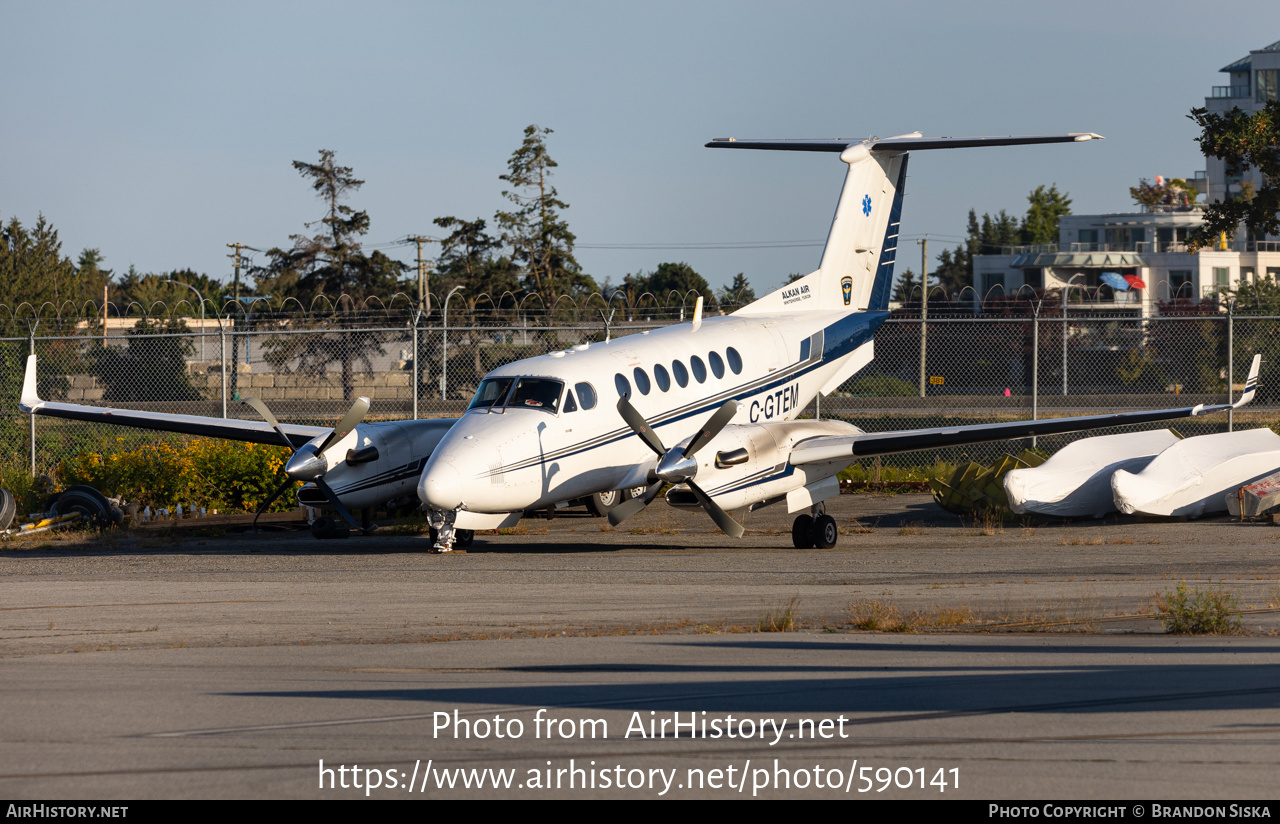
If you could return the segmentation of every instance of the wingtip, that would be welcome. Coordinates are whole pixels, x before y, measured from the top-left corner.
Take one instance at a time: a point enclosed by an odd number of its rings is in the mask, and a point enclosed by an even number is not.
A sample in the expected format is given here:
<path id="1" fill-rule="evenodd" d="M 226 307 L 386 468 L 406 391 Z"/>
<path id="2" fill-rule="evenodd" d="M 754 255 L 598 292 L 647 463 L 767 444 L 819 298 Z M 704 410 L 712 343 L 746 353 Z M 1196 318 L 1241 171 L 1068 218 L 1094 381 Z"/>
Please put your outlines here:
<path id="1" fill-rule="evenodd" d="M 32 354 L 28 356 L 22 390 L 19 403 L 20 411 L 30 414 L 43 402 L 38 396 L 36 366 L 36 356 Z"/>

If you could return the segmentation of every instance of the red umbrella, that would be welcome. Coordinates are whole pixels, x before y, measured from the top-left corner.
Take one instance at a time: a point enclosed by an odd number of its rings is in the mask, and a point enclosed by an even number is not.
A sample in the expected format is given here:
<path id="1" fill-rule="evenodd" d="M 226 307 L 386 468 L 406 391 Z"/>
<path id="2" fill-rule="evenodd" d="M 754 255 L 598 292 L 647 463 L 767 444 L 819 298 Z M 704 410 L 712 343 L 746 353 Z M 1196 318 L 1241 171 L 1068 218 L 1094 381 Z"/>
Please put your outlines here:
<path id="1" fill-rule="evenodd" d="M 1141 279 L 1135 275 L 1124 275 L 1125 280 L 1128 282 L 1131 288 L 1143 289 L 1146 288 L 1146 284 Z"/>

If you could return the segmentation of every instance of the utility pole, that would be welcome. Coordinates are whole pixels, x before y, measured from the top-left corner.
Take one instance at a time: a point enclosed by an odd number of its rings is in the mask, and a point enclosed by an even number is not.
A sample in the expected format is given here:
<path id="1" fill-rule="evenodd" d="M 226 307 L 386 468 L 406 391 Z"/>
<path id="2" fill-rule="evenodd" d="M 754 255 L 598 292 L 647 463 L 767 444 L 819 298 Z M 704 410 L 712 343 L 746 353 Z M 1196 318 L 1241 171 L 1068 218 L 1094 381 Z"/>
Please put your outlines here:
<path id="1" fill-rule="evenodd" d="M 436 241 L 434 239 L 421 236 L 413 236 L 405 239 L 409 242 L 417 243 L 418 289 L 418 304 L 424 315 L 430 314 L 430 297 L 427 267 L 432 262 L 423 258 L 423 244 Z"/>
<path id="2" fill-rule="evenodd" d="M 235 250 L 227 257 L 232 258 L 234 266 L 233 296 L 236 306 L 240 308 L 240 273 L 242 266 L 242 251 L 251 248 L 241 243 L 227 243 L 227 247 Z M 235 335 L 233 326 L 232 343 L 231 374 L 231 390 L 233 399 L 239 399 L 238 386 L 238 364 L 239 338 Z"/>
<path id="3" fill-rule="evenodd" d="M 919 387 L 919 393 L 922 398 L 926 396 L 926 368 L 927 334 L 928 288 L 927 284 L 928 274 L 928 262 L 927 247 L 928 241 L 927 236 L 917 241 L 922 250 L 922 265 L 921 269 L 922 301 L 920 358 Z"/>

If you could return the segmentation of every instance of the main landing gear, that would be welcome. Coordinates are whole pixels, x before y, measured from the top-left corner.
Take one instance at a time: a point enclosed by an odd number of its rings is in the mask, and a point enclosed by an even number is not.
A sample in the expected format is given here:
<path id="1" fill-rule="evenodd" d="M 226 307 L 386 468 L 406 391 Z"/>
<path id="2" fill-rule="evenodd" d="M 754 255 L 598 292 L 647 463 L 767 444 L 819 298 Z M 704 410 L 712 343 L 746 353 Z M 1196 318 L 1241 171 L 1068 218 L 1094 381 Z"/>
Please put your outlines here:
<path id="1" fill-rule="evenodd" d="M 801 549 L 814 548 L 830 548 L 836 545 L 838 538 L 838 527 L 834 518 L 826 514 L 824 505 L 820 503 L 812 507 L 811 514 L 801 514 L 793 521 L 792 536 L 794 546 Z"/>

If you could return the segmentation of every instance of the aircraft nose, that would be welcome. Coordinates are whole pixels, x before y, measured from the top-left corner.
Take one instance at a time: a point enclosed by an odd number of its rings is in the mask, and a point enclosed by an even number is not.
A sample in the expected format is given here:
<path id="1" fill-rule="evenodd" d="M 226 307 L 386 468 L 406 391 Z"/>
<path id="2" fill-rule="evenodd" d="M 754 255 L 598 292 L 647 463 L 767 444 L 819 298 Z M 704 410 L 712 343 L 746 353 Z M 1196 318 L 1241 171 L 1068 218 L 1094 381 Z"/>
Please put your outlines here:
<path id="1" fill-rule="evenodd" d="M 418 497 L 431 508 L 440 511 L 447 511 L 456 509 L 461 505 L 463 489 L 462 476 L 453 464 L 445 461 L 433 461 L 428 466 L 421 477 L 418 489 Z"/>

